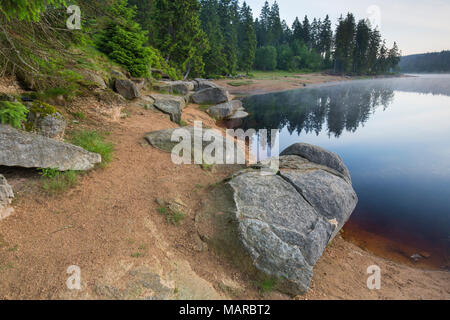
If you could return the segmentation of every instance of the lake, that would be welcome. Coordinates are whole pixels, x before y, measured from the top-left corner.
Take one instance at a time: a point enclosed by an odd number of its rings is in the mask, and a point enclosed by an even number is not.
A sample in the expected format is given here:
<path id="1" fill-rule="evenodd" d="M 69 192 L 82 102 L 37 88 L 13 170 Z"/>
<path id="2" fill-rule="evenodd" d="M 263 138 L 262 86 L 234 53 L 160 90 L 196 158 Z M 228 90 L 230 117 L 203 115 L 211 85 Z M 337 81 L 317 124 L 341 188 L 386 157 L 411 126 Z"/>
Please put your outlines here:
<path id="1" fill-rule="evenodd" d="M 279 129 L 279 152 L 298 141 L 317 145 L 339 154 L 350 170 L 354 188 L 359 198 L 358 206 L 344 229 L 344 236 L 364 248 L 386 257 L 399 259 L 407 263 L 412 263 L 410 256 L 419 252 L 424 258 L 416 264 L 444 268 L 449 268 L 450 234 L 450 75 L 422 75 L 413 77 L 350 81 L 317 85 L 298 90 L 247 97 L 243 100 L 244 106 L 251 115 L 238 125 L 244 129 Z M 253 137 L 250 143 L 252 154 L 257 152 L 257 137 Z M 272 157 L 276 153 L 272 145 Z"/>

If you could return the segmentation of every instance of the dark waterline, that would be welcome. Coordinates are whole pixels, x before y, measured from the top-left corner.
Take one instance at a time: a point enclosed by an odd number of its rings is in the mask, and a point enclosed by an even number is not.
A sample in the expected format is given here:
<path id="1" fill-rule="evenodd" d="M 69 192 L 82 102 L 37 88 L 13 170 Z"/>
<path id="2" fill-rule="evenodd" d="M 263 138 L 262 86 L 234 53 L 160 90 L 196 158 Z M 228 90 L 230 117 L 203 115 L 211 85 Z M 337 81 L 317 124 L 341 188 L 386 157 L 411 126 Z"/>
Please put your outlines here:
<path id="1" fill-rule="evenodd" d="M 295 142 L 305 142 L 321 146 L 340 155 L 350 170 L 354 186 L 359 198 L 359 203 L 349 222 L 349 226 L 357 226 L 365 231 L 420 250 L 425 250 L 439 256 L 438 261 L 448 267 L 450 244 L 450 75 L 429 75 L 412 78 L 381 79 L 344 82 L 285 92 L 253 96 L 244 99 L 244 107 L 252 114 L 240 125 L 245 129 L 279 129 L 279 152 Z M 255 136 L 250 146 L 253 153 L 257 153 Z M 380 241 L 376 238 L 363 240 L 370 246 L 370 241 Z M 272 150 L 272 156 L 276 154 L 276 146 L 269 146 Z"/>

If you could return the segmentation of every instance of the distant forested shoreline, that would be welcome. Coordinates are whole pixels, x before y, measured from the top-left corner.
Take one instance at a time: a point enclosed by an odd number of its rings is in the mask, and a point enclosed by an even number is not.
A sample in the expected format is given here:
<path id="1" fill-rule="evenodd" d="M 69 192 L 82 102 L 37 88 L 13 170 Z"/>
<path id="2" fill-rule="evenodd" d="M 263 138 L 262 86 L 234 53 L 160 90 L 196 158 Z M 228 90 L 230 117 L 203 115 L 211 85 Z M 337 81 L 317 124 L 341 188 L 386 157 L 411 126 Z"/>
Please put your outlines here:
<path id="1" fill-rule="evenodd" d="M 450 52 L 448 49 L 447 51 L 419 54 L 410 55 L 401 57 L 400 61 L 399 66 L 401 72 L 418 73 L 450 73 Z"/>

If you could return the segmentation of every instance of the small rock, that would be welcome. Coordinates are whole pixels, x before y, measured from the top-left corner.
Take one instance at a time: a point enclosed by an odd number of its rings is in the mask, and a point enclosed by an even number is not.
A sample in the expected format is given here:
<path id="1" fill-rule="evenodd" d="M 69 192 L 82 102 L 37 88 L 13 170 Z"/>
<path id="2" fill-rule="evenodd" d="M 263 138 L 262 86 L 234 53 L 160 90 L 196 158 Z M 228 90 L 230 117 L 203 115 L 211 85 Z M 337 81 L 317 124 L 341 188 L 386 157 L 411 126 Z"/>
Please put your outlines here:
<path id="1" fill-rule="evenodd" d="M 0 220 L 4 219 L 9 216 L 11 215 L 14 210 L 14 209 L 10 207 L 10 205 L 14 197 L 14 195 L 13 191 L 11 187 L 4 176 L 0 174 Z"/>
<path id="2" fill-rule="evenodd" d="M 117 79 L 115 82 L 115 88 L 117 92 L 125 98 L 129 100 L 131 100 L 140 96 L 139 91 L 135 83 L 130 80 L 126 79 Z"/>
<path id="3" fill-rule="evenodd" d="M 417 253 L 415 254 L 414 254 L 410 257 L 414 262 L 418 262 L 419 260 L 423 259 L 423 256 Z"/>

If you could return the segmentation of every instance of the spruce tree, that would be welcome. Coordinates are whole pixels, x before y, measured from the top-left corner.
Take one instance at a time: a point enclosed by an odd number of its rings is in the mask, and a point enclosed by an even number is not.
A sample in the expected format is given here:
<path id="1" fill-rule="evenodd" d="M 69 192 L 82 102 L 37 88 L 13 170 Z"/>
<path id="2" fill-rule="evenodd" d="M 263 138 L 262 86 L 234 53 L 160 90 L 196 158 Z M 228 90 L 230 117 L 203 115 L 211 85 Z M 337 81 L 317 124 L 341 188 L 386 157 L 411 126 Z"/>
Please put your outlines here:
<path id="1" fill-rule="evenodd" d="M 150 65 L 155 58 L 156 52 L 150 48 L 145 46 L 147 39 L 147 32 L 143 31 L 138 23 L 134 21 L 136 14 L 136 7 L 128 7 L 128 0 L 115 0 L 109 9 L 110 17 L 105 28 L 100 34 L 97 43 L 99 49 L 106 54 L 113 60 L 126 67 L 129 72 L 134 76 L 139 77 L 144 77 L 149 76 L 149 69 Z"/>
<path id="2" fill-rule="evenodd" d="M 248 76 L 250 69 L 251 71 L 255 58 L 255 56 L 257 43 L 253 20 L 253 15 L 251 9 L 244 0 L 240 13 L 240 52 L 240 67 Z"/>
<path id="3" fill-rule="evenodd" d="M 329 67 L 331 60 L 331 50 L 332 44 L 333 32 L 331 28 L 331 22 L 328 15 L 327 15 L 323 21 L 320 28 L 319 41 L 320 53 L 323 55 L 325 64 L 328 68 Z"/>
<path id="4" fill-rule="evenodd" d="M 199 12 L 200 6 L 198 0 L 179 0 L 175 1 L 169 0 L 155 0 L 152 16 L 152 28 L 151 43 L 160 50 L 166 60 L 177 66 L 183 73 L 186 79 L 189 75 L 196 76 L 201 76 L 204 72 L 203 54 L 208 48 L 208 44 L 205 33 L 202 31 L 199 16 Z"/>
<path id="5" fill-rule="evenodd" d="M 371 30 L 369 24 L 367 20 L 359 20 L 356 31 L 355 42 L 353 57 L 353 71 L 359 74 L 363 74 L 367 73 L 368 68 L 368 64 L 369 44 Z"/>
<path id="6" fill-rule="evenodd" d="M 201 0 L 201 6 L 200 17 L 202 28 L 206 34 L 208 40 L 209 46 L 208 50 L 205 53 L 203 58 L 205 63 L 205 72 L 207 76 L 222 75 L 226 75 L 227 71 L 226 63 L 226 57 L 224 49 L 224 39 L 220 24 L 220 19 L 218 13 L 219 7 L 218 0 Z"/>

